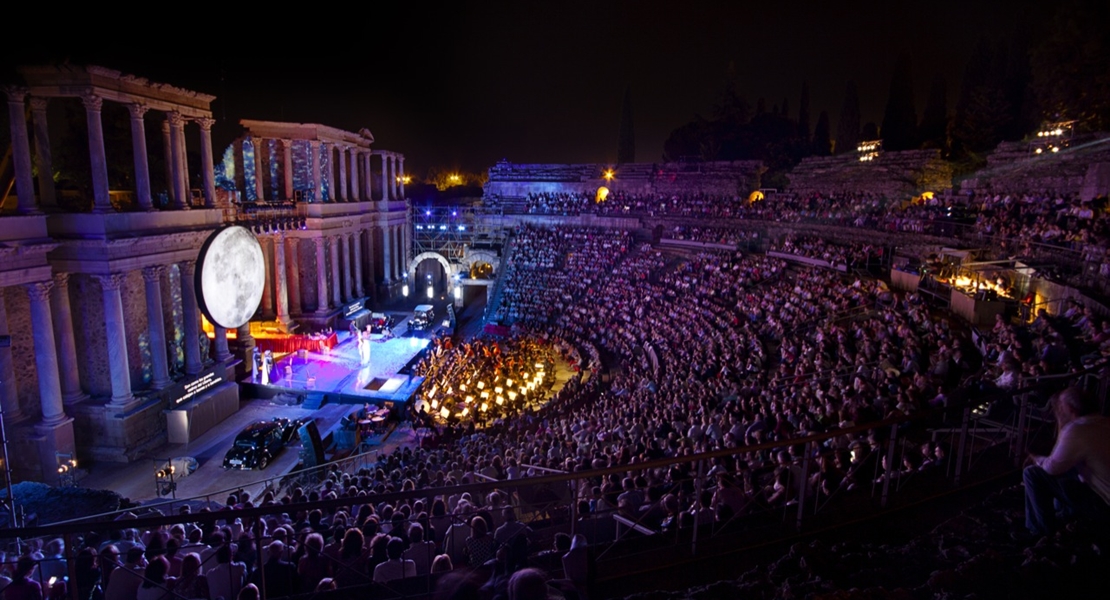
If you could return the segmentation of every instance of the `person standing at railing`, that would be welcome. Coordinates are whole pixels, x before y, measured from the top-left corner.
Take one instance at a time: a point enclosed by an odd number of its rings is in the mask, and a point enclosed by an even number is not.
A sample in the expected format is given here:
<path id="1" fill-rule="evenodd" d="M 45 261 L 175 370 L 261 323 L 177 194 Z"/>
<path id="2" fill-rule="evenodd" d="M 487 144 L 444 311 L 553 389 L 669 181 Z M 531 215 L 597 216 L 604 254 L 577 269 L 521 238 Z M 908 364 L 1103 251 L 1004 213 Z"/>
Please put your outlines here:
<path id="1" fill-rule="evenodd" d="M 1029 455 L 1030 465 L 1025 468 L 1023 475 L 1025 489 L 1026 527 L 1035 536 L 1049 535 L 1059 528 L 1063 519 L 1080 519 L 1093 522 L 1104 529 L 1110 524 L 1110 418 L 1095 413 L 1094 405 L 1078 388 L 1072 387 L 1054 396 L 1051 405 L 1057 422 L 1058 432 L 1056 443 L 1049 456 Z"/>

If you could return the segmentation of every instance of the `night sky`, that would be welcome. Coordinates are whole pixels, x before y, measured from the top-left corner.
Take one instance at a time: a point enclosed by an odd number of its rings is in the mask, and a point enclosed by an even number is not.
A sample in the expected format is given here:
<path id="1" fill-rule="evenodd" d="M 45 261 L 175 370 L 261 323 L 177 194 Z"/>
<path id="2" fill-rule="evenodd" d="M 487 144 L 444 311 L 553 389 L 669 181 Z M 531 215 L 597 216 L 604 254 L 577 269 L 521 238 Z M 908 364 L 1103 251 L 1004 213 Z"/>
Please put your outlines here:
<path id="1" fill-rule="evenodd" d="M 7 45 L 2 59 L 6 82 L 15 64 L 62 62 L 94 64 L 216 95 L 217 144 L 229 141 L 240 118 L 321 123 L 353 131 L 366 126 L 376 135 L 376 147 L 404 152 L 408 171 L 418 176 L 431 167 L 481 171 L 503 157 L 515 162 L 609 162 L 615 159 L 621 103 L 626 86 L 631 90 L 638 162 L 658 161 L 668 133 L 699 114 L 708 116 L 731 64 L 749 104 L 764 96 L 768 110 L 787 98 L 791 117 L 796 118 L 803 81 L 811 88 L 811 127 L 822 110 L 829 110 L 834 132 L 847 80 L 857 80 L 864 122 L 881 120 L 893 65 L 899 51 L 912 55 L 917 116 L 921 116 L 930 83 L 938 74 L 947 77 L 950 112 L 954 107 L 967 56 L 980 36 L 1007 38 L 1020 21 L 1042 23 L 1051 3 L 1028 0 L 895 2 L 754 2 L 737 0 L 729 2 L 454 2 L 444 6 L 406 2 L 376 3 L 302 19 L 293 14 L 239 20 L 217 14 L 201 24 L 183 8 L 180 24 L 165 16 L 109 34 L 82 26 L 88 15 L 72 15 L 33 42 Z"/>

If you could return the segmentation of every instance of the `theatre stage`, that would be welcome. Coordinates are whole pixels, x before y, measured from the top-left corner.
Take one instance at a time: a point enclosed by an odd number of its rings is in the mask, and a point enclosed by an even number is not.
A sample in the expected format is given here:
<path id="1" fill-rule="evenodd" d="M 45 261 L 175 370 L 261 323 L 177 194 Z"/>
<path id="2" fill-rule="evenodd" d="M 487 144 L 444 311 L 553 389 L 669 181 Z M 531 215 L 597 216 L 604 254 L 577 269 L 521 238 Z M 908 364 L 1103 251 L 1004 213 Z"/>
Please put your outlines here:
<path id="1" fill-rule="evenodd" d="M 416 356 L 429 344 L 429 340 L 418 337 L 396 337 L 385 341 L 377 334 L 370 343 L 370 362 L 361 364 L 356 340 L 343 331 L 339 336 L 339 344 L 326 353 L 302 351 L 285 355 L 277 359 L 268 384 L 262 384 L 260 377 L 248 377 L 241 381 L 242 386 L 251 390 L 255 397 L 274 399 L 284 394 L 300 398 L 310 405 L 326 398 L 328 403 L 371 404 L 381 405 L 385 402 L 404 404 L 413 397 L 423 378 L 410 375 Z"/>

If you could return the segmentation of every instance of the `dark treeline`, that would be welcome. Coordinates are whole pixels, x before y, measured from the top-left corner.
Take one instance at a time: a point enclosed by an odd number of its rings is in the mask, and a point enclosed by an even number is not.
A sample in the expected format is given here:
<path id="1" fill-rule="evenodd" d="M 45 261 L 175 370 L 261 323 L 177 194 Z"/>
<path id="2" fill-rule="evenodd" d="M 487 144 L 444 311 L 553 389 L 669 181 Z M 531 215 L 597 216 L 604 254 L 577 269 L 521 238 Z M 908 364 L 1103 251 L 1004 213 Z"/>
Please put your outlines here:
<path id="1" fill-rule="evenodd" d="M 925 106 L 919 112 L 914 100 L 913 66 L 907 53 L 896 59 L 881 123 L 862 123 L 856 83 L 848 81 L 834 131 L 828 111 L 822 111 L 812 129 L 808 83 L 802 83 L 797 113 L 789 113 L 786 98 L 767 112 L 765 98 L 758 98 L 754 107 L 738 91 L 740 84 L 730 71 L 709 117 L 700 116 L 672 131 L 664 145 L 664 160 L 764 160 L 772 177 L 807 156 L 854 152 L 859 141 L 882 138 L 885 150 L 940 149 L 946 158 L 971 165 L 981 163 L 984 154 L 1003 141 L 1024 139 L 1046 123 L 1076 120 L 1076 132 L 1109 130 L 1110 122 L 1110 4 L 1093 0 L 1063 1 L 1048 23 L 1025 24 L 1002 38 L 982 38 L 972 51 L 960 83 L 955 108 L 947 104 L 948 82 L 940 77 L 931 83 Z"/>

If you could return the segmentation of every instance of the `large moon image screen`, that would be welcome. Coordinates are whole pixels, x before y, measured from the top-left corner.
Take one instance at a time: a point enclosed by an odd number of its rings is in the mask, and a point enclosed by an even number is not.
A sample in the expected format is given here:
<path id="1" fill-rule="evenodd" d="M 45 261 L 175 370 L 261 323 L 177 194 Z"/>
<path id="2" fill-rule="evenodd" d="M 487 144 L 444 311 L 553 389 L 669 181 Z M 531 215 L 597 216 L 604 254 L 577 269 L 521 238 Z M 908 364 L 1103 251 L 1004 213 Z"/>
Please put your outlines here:
<path id="1" fill-rule="evenodd" d="M 206 317 L 213 323 L 227 329 L 235 329 L 247 323 L 258 307 L 264 292 L 266 271 L 263 251 L 257 239 L 251 231 L 241 226 L 231 226 L 213 233 L 204 244 L 198 257 L 198 267 L 196 271 L 196 287 L 199 293 L 199 302 Z"/>

